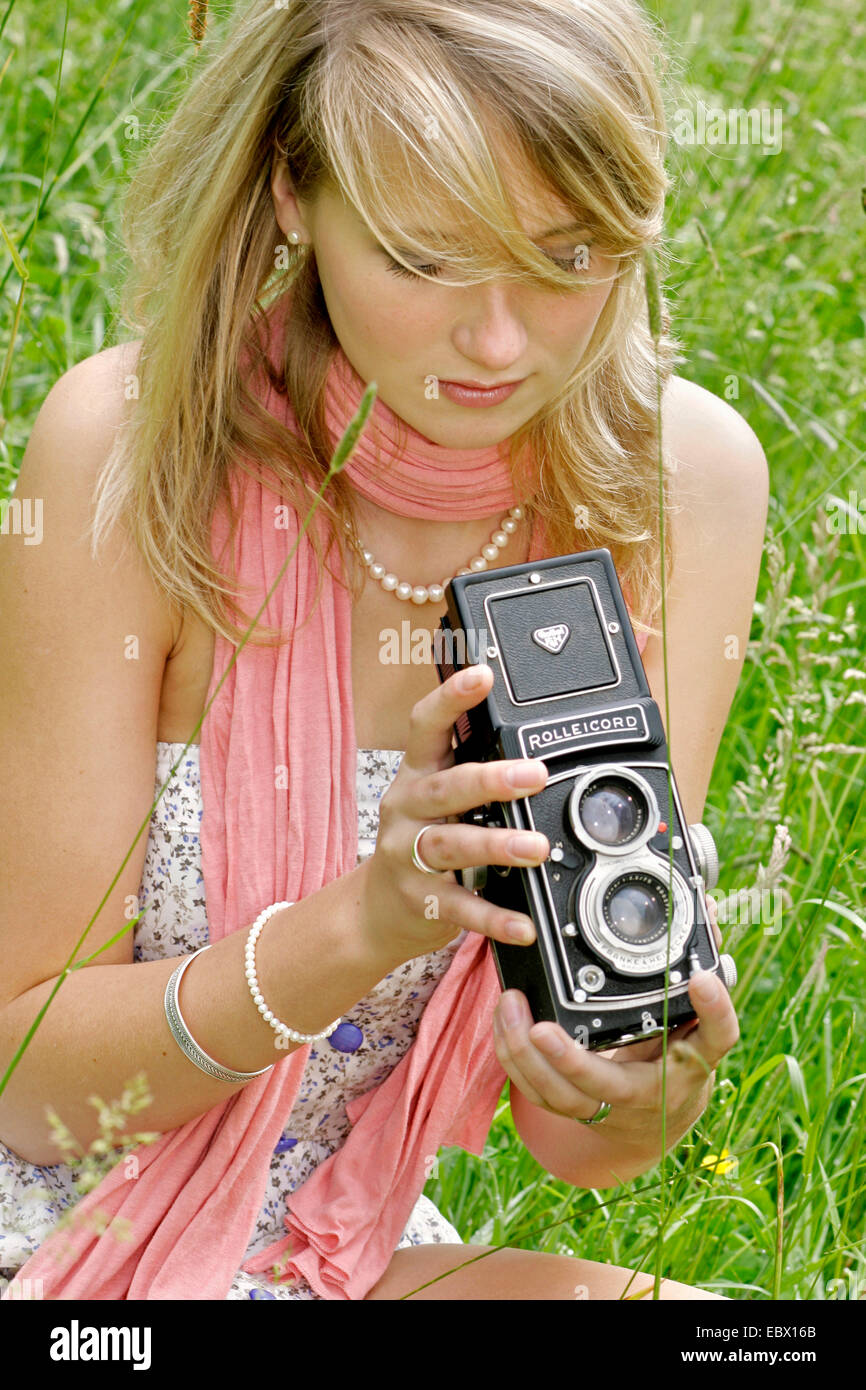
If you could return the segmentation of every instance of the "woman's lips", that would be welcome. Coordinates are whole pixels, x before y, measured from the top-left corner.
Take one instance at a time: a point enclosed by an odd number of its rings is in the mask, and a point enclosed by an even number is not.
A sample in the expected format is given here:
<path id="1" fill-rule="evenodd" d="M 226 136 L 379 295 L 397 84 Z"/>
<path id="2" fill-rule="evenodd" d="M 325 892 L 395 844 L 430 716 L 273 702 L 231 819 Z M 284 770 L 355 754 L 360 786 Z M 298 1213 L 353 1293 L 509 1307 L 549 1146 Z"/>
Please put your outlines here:
<path id="1" fill-rule="evenodd" d="M 500 387 L 485 389 L 461 385 L 455 382 L 440 380 L 440 390 L 451 400 L 461 405 L 481 407 L 499 404 L 510 397 L 525 378 Z"/>

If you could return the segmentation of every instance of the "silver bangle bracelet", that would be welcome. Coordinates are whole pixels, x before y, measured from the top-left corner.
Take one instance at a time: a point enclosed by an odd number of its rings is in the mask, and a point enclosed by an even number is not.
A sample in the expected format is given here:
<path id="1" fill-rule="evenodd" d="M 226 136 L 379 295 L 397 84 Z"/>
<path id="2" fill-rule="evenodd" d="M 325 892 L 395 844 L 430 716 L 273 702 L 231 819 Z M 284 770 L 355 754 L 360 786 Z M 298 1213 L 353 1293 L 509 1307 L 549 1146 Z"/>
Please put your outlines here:
<path id="1" fill-rule="evenodd" d="M 181 1013 L 178 998 L 179 985 L 184 972 L 195 957 L 210 948 L 211 942 L 186 956 L 170 977 L 165 991 L 164 1002 L 166 1018 L 172 1034 L 182 1051 L 198 1068 L 216 1079 L 234 1083 L 245 1082 L 262 1075 L 273 1067 L 273 1063 L 261 1070 L 245 1073 L 223 1067 L 200 1048 L 191 1035 Z"/>

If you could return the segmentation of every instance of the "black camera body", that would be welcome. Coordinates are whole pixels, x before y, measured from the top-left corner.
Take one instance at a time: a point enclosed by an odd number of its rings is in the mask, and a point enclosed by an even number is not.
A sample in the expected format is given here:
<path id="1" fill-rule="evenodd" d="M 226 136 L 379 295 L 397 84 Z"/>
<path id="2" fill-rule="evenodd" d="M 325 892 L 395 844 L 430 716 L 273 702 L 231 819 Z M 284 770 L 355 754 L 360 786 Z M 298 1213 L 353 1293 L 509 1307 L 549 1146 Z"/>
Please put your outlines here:
<path id="1" fill-rule="evenodd" d="M 486 699 L 460 717 L 455 726 L 455 762 L 542 758 L 549 770 L 543 791 L 475 809 L 461 818 L 474 824 L 542 832 L 552 846 L 548 859 L 538 867 L 491 865 L 461 871 L 462 884 L 493 903 L 528 915 L 536 925 L 536 941 L 530 947 L 492 942 L 501 986 L 524 992 L 535 1021 L 553 1020 L 589 1049 L 617 1047 L 662 1032 L 666 969 L 669 973 L 667 1028 L 695 1018 L 686 988 L 696 970 L 712 970 L 731 988 L 737 977 L 731 957 L 719 957 L 706 910 L 705 891 L 717 882 L 718 863 L 712 837 L 704 825 L 687 826 L 672 774 L 663 723 L 650 691 L 611 554 L 604 548 L 455 577 L 445 589 L 448 609 L 435 638 L 440 679 L 479 661 L 492 667 L 495 681 Z"/>

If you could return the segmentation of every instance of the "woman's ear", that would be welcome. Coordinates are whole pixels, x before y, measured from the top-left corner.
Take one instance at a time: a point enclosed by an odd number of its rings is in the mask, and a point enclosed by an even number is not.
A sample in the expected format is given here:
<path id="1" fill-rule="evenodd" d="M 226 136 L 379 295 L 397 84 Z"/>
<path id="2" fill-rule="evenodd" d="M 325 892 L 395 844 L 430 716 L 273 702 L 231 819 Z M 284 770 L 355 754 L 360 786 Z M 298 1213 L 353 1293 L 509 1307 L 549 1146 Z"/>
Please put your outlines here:
<path id="1" fill-rule="evenodd" d="M 295 194 L 285 158 L 276 147 L 272 157 L 270 179 L 270 185 L 276 220 L 282 231 L 286 234 L 293 230 L 300 232 L 303 241 L 310 241 L 309 231 L 305 225 L 299 202 Z"/>

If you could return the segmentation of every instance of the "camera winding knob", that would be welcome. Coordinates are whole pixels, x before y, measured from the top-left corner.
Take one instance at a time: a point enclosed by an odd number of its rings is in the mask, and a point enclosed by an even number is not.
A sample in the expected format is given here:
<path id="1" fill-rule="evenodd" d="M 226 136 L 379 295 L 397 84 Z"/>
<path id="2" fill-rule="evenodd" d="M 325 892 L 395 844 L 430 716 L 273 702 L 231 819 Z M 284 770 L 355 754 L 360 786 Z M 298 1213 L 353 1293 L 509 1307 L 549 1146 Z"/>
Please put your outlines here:
<path id="1" fill-rule="evenodd" d="M 709 889 L 714 888 L 718 882 L 719 874 L 719 860 L 714 841 L 711 833 L 706 826 L 701 823 L 695 823 L 688 826 L 692 845 L 700 873 Z"/>
<path id="2" fill-rule="evenodd" d="M 736 966 L 732 956 L 728 954 L 722 954 L 720 958 L 721 973 L 725 984 L 728 990 L 731 991 L 737 983 L 738 975 Z"/>

